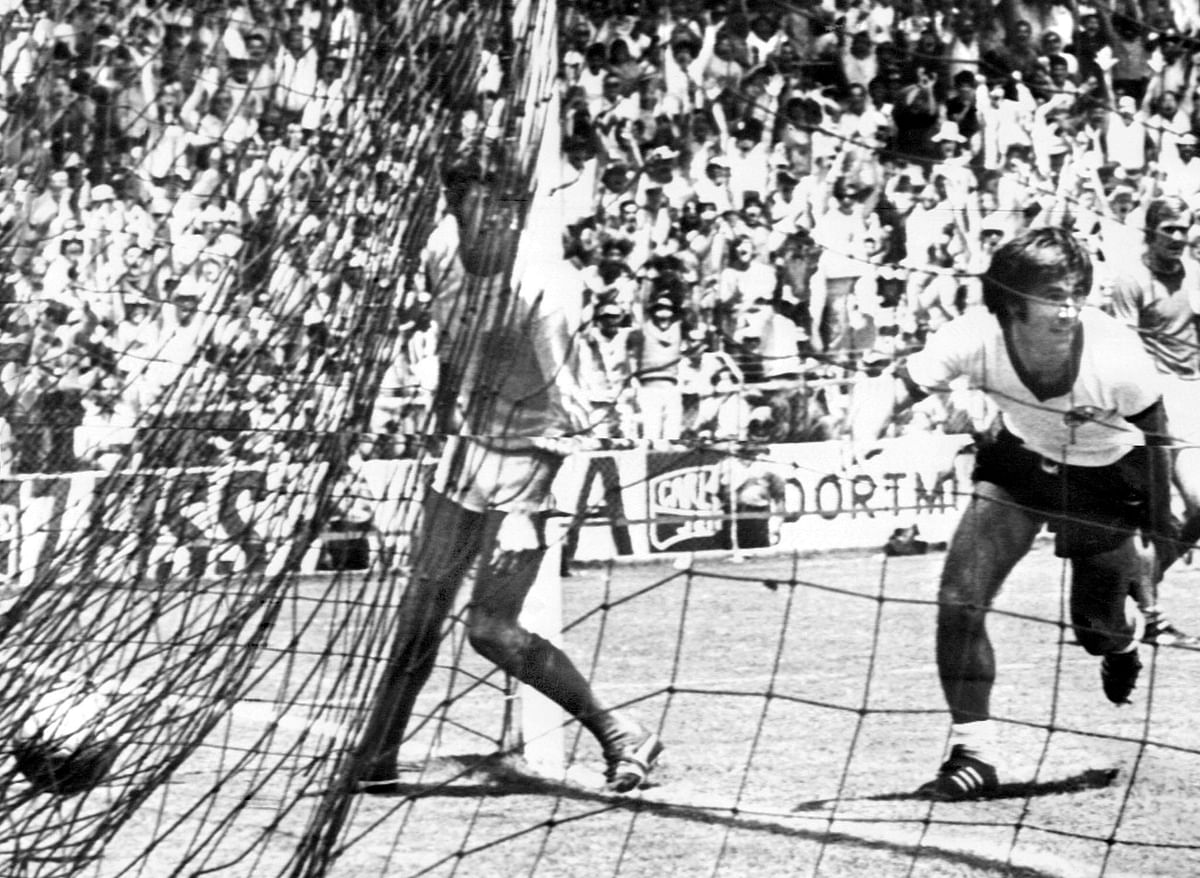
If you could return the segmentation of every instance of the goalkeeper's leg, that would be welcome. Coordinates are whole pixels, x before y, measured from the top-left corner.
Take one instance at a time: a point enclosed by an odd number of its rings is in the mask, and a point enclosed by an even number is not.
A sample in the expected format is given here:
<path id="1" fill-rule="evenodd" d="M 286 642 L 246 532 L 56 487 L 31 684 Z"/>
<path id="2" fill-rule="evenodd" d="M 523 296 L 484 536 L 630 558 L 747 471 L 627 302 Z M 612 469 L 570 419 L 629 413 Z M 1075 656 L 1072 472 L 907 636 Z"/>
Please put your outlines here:
<path id="1" fill-rule="evenodd" d="M 609 788 L 622 793 L 637 787 L 645 780 L 662 748 L 657 736 L 602 703 L 571 659 L 558 646 L 520 626 L 519 615 L 545 554 L 544 537 L 545 516 L 536 517 L 540 547 L 517 553 L 494 553 L 495 537 L 504 513 L 489 513 L 485 535 L 483 563 L 477 576 L 468 613 L 468 637 L 472 647 L 503 670 L 548 697 L 583 724 L 600 743 L 606 760 Z"/>
<path id="2" fill-rule="evenodd" d="M 401 599 L 396 634 L 361 742 L 354 776 L 360 781 L 379 782 L 395 780 L 399 750 L 416 700 L 433 671 L 445 621 L 452 609 L 457 592 L 478 551 L 482 540 L 482 515 L 466 510 L 431 489 L 424 503 L 422 532 L 414 559 L 411 579 Z"/>

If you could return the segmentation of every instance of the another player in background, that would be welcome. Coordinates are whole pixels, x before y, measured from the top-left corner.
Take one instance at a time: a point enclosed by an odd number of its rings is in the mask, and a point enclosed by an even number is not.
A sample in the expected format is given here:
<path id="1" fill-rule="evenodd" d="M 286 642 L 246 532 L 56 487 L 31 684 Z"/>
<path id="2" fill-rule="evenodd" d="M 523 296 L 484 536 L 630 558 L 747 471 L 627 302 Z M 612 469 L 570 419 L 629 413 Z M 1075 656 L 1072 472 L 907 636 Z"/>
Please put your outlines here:
<path id="1" fill-rule="evenodd" d="M 1172 560 L 1200 537 L 1200 267 L 1184 260 L 1192 214 L 1185 202 L 1176 196 L 1153 200 L 1147 208 L 1145 218 L 1145 246 L 1140 258 L 1122 261 L 1112 281 L 1110 307 L 1114 315 L 1136 329 L 1163 378 L 1163 390 L 1168 429 L 1175 442 L 1174 481 L 1185 504 L 1185 519 L 1180 530 L 1180 547 L 1167 558 L 1160 559 L 1160 577 Z M 1183 634 L 1168 620 L 1157 602 L 1157 576 L 1152 588 L 1138 600 L 1147 619 L 1145 642 L 1165 645 L 1198 643 L 1197 638 Z"/>
<path id="2" fill-rule="evenodd" d="M 996 672 L 995 659 L 986 628 L 987 615 L 1004 581 L 1045 524 L 1056 534 L 1056 553 L 1071 562 L 1070 614 L 1078 641 L 1091 654 L 1101 656 L 1101 685 L 1110 702 L 1127 703 L 1142 668 L 1138 653 L 1140 614 L 1127 612 L 1129 592 L 1153 574 L 1142 536 L 1169 533 L 1170 450 L 1161 446 L 1165 426 L 1156 370 L 1133 333 L 1109 315 L 1083 305 L 1092 284 L 1092 265 L 1085 249 L 1065 230 L 1048 227 L 1029 231 L 1000 246 L 982 280 L 986 309 L 974 309 L 936 331 L 924 348 L 859 389 L 851 432 L 859 453 L 879 436 L 897 411 L 963 375 L 997 404 L 1004 425 L 995 440 L 977 448 L 973 494 L 952 539 L 941 577 L 936 642 L 938 671 L 953 721 L 949 756 L 936 777 L 917 792 L 939 799 L 956 800 L 985 795 L 999 785 L 990 699 Z"/>
<path id="3" fill-rule="evenodd" d="M 577 342 L 583 322 L 583 282 L 566 260 L 540 261 L 525 270 L 508 296 L 507 278 L 520 235 L 520 194 L 495 191 L 505 181 L 484 162 L 465 162 L 446 174 L 449 217 L 432 235 L 423 260 L 439 323 L 448 329 L 441 342 L 458 394 L 460 425 L 451 432 L 423 506 L 423 524 L 413 552 L 412 576 L 400 604 L 398 630 L 358 754 L 357 781 L 364 792 L 390 792 L 396 788 L 398 753 L 416 700 L 433 669 L 444 625 L 468 570 L 479 564 L 466 617 L 469 643 L 507 673 L 545 694 L 582 723 L 603 747 L 609 790 L 626 793 L 644 783 L 662 748 L 659 737 L 601 703 L 584 677 L 559 647 L 523 628 L 517 620 L 542 560 L 551 484 L 561 464 L 561 440 L 588 429 L 587 393 L 580 381 Z"/>

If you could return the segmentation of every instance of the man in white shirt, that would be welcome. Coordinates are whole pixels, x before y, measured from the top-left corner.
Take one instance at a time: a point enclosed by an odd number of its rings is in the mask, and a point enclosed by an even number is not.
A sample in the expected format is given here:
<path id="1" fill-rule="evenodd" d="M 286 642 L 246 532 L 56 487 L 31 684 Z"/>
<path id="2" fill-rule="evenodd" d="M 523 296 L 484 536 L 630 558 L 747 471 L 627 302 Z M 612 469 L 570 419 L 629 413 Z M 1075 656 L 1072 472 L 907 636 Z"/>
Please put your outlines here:
<path id="1" fill-rule="evenodd" d="M 1071 566 L 1070 615 L 1078 641 L 1091 654 L 1101 656 L 1100 679 L 1105 696 L 1115 704 L 1128 703 L 1142 666 L 1138 654 L 1140 616 L 1127 614 L 1129 594 L 1152 577 L 1152 552 L 1142 538 L 1171 545 L 1169 445 L 1158 374 L 1135 334 L 1117 320 L 1084 305 L 1093 278 L 1087 250 L 1065 230 L 1045 226 L 1025 233 L 999 247 L 983 280 L 985 309 L 970 310 L 930 337 L 924 349 L 857 391 L 851 433 L 860 459 L 899 410 L 965 376 L 971 387 L 982 391 L 1000 409 L 1003 428 L 994 440 L 978 445 L 972 497 L 958 525 L 942 570 L 937 625 L 937 665 L 952 721 L 949 756 L 936 777 L 917 791 L 921 796 L 950 801 L 985 797 L 999 788 L 998 749 L 990 702 L 997 666 L 986 628 L 987 614 L 1010 570 L 1029 550 L 1045 524 L 1056 534 L 1056 550 Z"/>

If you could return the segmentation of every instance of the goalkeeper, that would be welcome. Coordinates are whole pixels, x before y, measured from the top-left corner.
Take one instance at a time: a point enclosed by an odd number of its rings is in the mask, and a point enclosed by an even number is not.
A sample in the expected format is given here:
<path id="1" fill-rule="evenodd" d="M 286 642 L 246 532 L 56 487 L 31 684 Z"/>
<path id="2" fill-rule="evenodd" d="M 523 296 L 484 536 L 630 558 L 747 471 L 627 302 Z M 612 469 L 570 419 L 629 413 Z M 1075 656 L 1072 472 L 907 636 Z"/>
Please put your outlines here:
<path id="1" fill-rule="evenodd" d="M 588 427 L 587 392 L 579 380 L 576 344 L 583 322 L 583 284 L 574 267 L 562 260 L 540 261 L 525 271 L 510 295 L 506 284 L 520 235 L 520 194 L 504 193 L 503 163 L 494 156 L 461 161 L 444 176 L 448 214 L 431 235 L 422 260 L 438 323 L 442 327 L 443 383 L 453 389 L 458 416 L 448 439 L 422 509 L 423 521 L 414 551 L 411 579 L 401 600 L 397 632 L 360 746 L 357 779 L 363 792 L 390 792 L 396 788 L 397 756 L 417 697 L 432 672 L 445 621 L 471 565 L 479 564 L 466 614 L 468 639 L 474 649 L 508 673 L 546 695 L 583 724 L 603 747 L 608 790 L 627 793 L 644 783 L 662 748 L 657 736 L 601 703 L 582 674 L 558 647 L 521 626 L 517 620 L 542 560 L 551 484 L 561 463 L 563 439 Z"/>
<path id="2" fill-rule="evenodd" d="M 1056 554 L 1071 561 L 1070 614 L 1076 636 L 1087 652 L 1101 657 L 1100 679 L 1105 696 L 1115 704 L 1128 703 L 1142 666 L 1137 651 L 1141 617 L 1127 597 L 1154 572 L 1153 552 L 1143 537 L 1170 538 L 1170 459 L 1157 372 L 1134 333 L 1110 316 L 1083 304 L 1092 285 L 1092 265 L 1086 252 L 1067 231 L 1039 227 L 998 248 L 983 279 L 985 309 L 969 311 L 933 334 L 925 348 L 857 392 L 851 429 L 856 451 L 881 434 L 893 412 L 963 376 L 997 403 L 1004 429 L 977 450 L 973 494 L 952 539 L 940 581 L 935 659 L 951 715 L 950 754 L 937 775 L 917 792 L 937 799 L 956 800 L 984 796 L 999 786 L 990 698 L 997 667 L 986 627 L 987 614 L 1007 575 L 1028 550 L 1043 524 L 1056 534 Z"/>

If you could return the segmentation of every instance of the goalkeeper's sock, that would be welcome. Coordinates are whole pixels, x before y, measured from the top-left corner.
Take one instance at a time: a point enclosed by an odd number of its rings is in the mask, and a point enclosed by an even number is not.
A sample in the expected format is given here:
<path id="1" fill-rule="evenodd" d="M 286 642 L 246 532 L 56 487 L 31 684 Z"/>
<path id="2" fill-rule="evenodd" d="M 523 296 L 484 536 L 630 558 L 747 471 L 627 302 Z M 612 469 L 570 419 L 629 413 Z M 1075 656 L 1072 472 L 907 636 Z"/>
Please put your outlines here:
<path id="1" fill-rule="evenodd" d="M 995 723 L 991 720 L 981 720 L 968 722 L 952 724 L 950 736 L 951 751 L 958 746 L 964 754 L 993 765 L 993 761 L 990 757 L 995 745 L 996 733 Z"/>
<path id="2" fill-rule="evenodd" d="M 535 634 L 531 634 L 519 667 L 514 676 L 539 691 L 581 722 L 597 739 L 606 748 L 628 735 L 633 729 L 600 703 L 588 682 L 565 653 L 552 643 Z"/>

